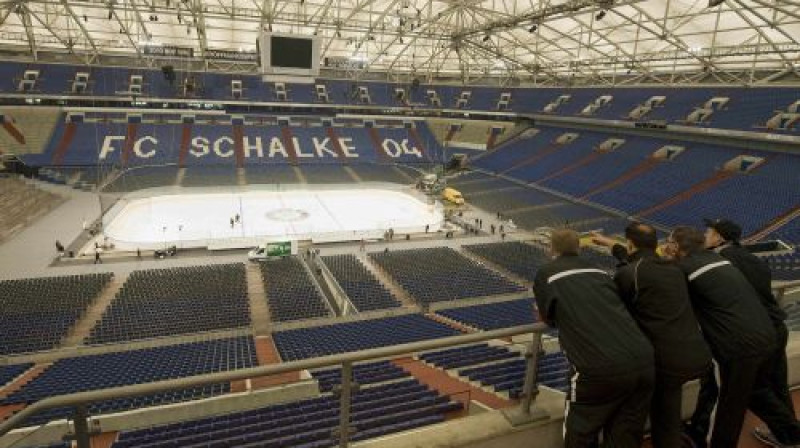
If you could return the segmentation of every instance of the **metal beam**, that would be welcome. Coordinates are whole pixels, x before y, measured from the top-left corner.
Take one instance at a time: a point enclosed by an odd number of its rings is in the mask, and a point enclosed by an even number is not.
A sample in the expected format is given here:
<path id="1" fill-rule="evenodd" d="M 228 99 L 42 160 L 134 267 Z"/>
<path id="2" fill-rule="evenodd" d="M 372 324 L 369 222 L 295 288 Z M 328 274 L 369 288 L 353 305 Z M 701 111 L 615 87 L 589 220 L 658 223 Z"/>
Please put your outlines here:
<path id="1" fill-rule="evenodd" d="M 30 11 L 27 4 L 22 3 L 18 3 L 16 7 L 21 21 L 24 27 L 26 33 L 31 54 L 34 60 L 38 60 L 38 54 L 35 35 L 33 29 L 30 17 Z M 56 38 L 60 39 L 57 35 Z"/>
<path id="2" fill-rule="evenodd" d="M 65 9 L 79 28 L 84 37 L 92 49 L 94 54 L 97 55 L 99 52 L 97 47 L 86 28 L 81 21 L 74 12 L 68 1 L 69 0 L 62 0 L 62 3 Z"/>

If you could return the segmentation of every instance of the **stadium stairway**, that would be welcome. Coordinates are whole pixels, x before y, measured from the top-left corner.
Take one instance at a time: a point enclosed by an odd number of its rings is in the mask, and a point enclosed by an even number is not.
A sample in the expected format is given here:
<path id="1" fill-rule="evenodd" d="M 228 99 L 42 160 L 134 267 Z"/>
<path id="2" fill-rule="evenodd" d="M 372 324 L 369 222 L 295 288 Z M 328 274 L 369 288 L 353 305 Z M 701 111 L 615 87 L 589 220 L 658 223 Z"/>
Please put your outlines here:
<path id="1" fill-rule="evenodd" d="M 107 432 L 92 436 L 90 444 L 92 448 L 111 448 L 111 447 L 118 437 L 119 433 L 115 431 L 113 432 Z"/>
<path id="2" fill-rule="evenodd" d="M 531 165 L 544 158 L 558 151 L 566 145 L 555 142 L 554 141 L 540 150 L 529 156 L 507 167 L 497 174 L 506 174 L 514 170 L 522 167 Z"/>
<path id="3" fill-rule="evenodd" d="M 461 402 L 468 410 L 469 402 L 473 400 L 491 409 L 503 409 L 515 405 L 513 401 L 504 399 L 492 393 L 487 392 L 479 388 L 452 377 L 442 370 L 427 365 L 423 362 L 410 357 L 406 358 L 399 358 L 392 361 L 396 365 L 412 375 L 420 382 L 436 390 L 439 394 L 448 396 L 452 399 Z"/>
<path id="4" fill-rule="evenodd" d="M 182 185 L 186 175 L 186 169 L 187 168 L 183 167 L 177 170 L 175 185 L 179 185 L 178 186 Z"/>
<path id="5" fill-rule="evenodd" d="M 35 365 L 13 381 L 0 389 L 0 401 L 15 392 L 19 390 L 42 374 L 46 369 L 50 367 L 51 363 L 44 363 Z M 25 407 L 25 404 L 9 404 L 5 405 L 0 405 L 0 423 L 4 420 Z"/>
<path id="6" fill-rule="evenodd" d="M 605 154 L 595 151 L 564 167 L 534 182 L 537 184 L 543 184 L 550 180 L 571 172 L 586 165 L 588 165 Z"/>
<path id="7" fill-rule="evenodd" d="M 6 106 L 0 111 L 0 115 L 6 115 L 10 120 L 4 119 L 0 131 L 0 147 L 3 153 L 19 155 L 32 154 L 39 154 L 44 152 L 52 135 L 57 123 L 61 118 L 61 113 L 58 108 L 21 106 Z"/>
<path id="8" fill-rule="evenodd" d="M 397 172 L 404 178 L 408 180 L 410 182 L 416 182 L 416 179 L 409 174 L 405 171 L 396 166 L 393 166 L 393 169 Z"/>
<path id="9" fill-rule="evenodd" d="M 298 180 L 299 185 L 300 184 L 308 184 L 308 181 L 305 175 L 302 170 L 299 166 L 293 165 L 292 168 Z"/>
<path id="10" fill-rule="evenodd" d="M 315 263 L 319 262 L 318 257 L 315 256 L 313 261 L 309 260 L 304 257 L 298 257 L 315 284 L 323 299 L 327 304 L 328 309 L 332 310 L 334 316 L 339 316 L 343 315 L 343 310 L 339 309 L 337 302 L 334 297 L 333 288 L 317 269 Z"/>
<path id="11" fill-rule="evenodd" d="M 645 217 L 665 208 L 669 207 L 684 201 L 699 193 L 710 189 L 727 179 L 735 174 L 728 171 L 719 171 L 710 177 L 695 184 L 689 188 L 666 200 L 654 206 L 638 212 L 635 215 L 639 217 Z"/>
<path id="12" fill-rule="evenodd" d="M 114 276 L 105 288 L 99 295 L 95 302 L 90 304 L 85 314 L 73 327 L 67 335 L 62 343 L 62 347 L 74 347 L 82 344 L 85 339 L 89 337 L 91 329 L 102 319 L 103 315 L 124 284 L 128 277 L 129 273 L 123 273 Z"/>
<path id="13" fill-rule="evenodd" d="M 344 165 L 346 166 L 343 166 L 344 171 L 351 177 L 354 182 L 359 183 L 363 182 L 363 181 L 359 175 L 349 166 Z"/>
<path id="14" fill-rule="evenodd" d="M 504 216 L 509 217 L 531 211 L 537 210 L 541 210 L 563 206 L 565 204 L 562 202 L 551 202 L 553 203 L 540 204 L 517 208 L 502 212 Z"/>
<path id="15" fill-rule="evenodd" d="M 788 223 L 800 217 L 800 205 L 798 205 L 773 221 L 765 227 L 754 233 L 746 237 L 744 241 L 751 242 L 755 242 L 765 238 L 770 234 L 778 230 Z"/>
<path id="16" fill-rule="evenodd" d="M 479 331 L 479 330 L 463 324 L 459 322 L 441 315 L 434 313 L 426 313 L 425 317 L 432 320 L 443 324 L 463 333 L 473 333 Z"/>
<path id="17" fill-rule="evenodd" d="M 356 254 L 356 256 L 366 268 L 369 271 L 402 303 L 403 307 L 417 308 L 416 303 L 410 295 L 376 264 L 366 255 L 366 252 Z"/>
<path id="18" fill-rule="evenodd" d="M 251 321 L 255 336 L 261 336 L 270 334 L 271 330 L 271 319 L 269 309 L 267 305 L 266 293 L 264 289 L 264 283 L 261 272 L 257 264 L 249 263 L 246 267 L 247 291 L 250 307 Z"/>
<path id="19" fill-rule="evenodd" d="M 509 278 L 515 282 L 528 286 L 533 284 L 526 279 L 525 279 L 515 274 L 501 266 L 477 255 L 474 253 L 459 246 L 459 253 L 464 256 L 482 264 L 495 271 L 498 272 L 504 276 Z"/>
<path id="20" fill-rule="evenodd" d="M 651 157 L 643 161 L 638 165 L 611 181 L 596 187 L 585 194 L 580 199 L 585 200 L 596 194 L 616 187 L 623 184 L 628 181 L 645 173 L 657 165 L 659 161 Z"/>
<path id="21" fill-rule="evenodd" d="M 268 336 L 261 336 L 255 338 L 256 353 L 258 364 L 262 366 L 267 365 L 278 364 L 282 362 L 280 355 L 274 344 L 272 338 Z M 250 384 L 246 389 L 259 389 L 273 387 L 279 385 L 300 381 L 301 377 L 300 372 L 288 372 L 288 373 L 256 378 L 248 380 Z"/>

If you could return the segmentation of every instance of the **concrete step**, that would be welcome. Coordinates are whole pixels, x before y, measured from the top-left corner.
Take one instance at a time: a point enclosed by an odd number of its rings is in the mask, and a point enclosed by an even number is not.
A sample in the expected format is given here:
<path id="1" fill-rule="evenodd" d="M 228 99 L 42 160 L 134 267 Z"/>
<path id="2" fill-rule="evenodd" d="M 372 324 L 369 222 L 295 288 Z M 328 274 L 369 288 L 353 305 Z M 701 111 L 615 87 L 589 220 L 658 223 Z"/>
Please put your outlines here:
<path id="1" fill-rule="evenodd" d="M 360 253 L 355 256 L 360 260 L 367 270 L 371 272 L 405 307 L 411 307 L 418 308 L 417 303 L 412 296 L 405 291 L 394 279 L 375 264 L 373 264 L 371 259 L 364 253 Z"/>
<path id="2" fill-rule="evenodd" d="M 246 274 L 252 326 L 253 326 L 256 336 L 267 335 L 271 333 L 271 318 L 264 287 L 263 279 L 259 268 L 257 264 L 252 263 L 247 265 Z"/>
<path id="3" fill-rule="evenodd" d="M 296 166 L 292 166 L 293 170 L 294 171 L 299 183 L 302 184 L 307 184 L 308 182 L 303 171 L 302 171 L 300 167 Z"/>
<path id="4" fill-rule="evenodd" d="M 83 317 L 72 328 L 62 343 L 62 347 L 73 347 L 84 344 L 82 343 L 89 335 L 92 328 L 101 320 L 103 315 L 127 279 L 129 274 L 117 274 L 109 283 L 96 300 L 91 304 Z"/>
<path id="5" fill-rule="evenodd" d="M 363 179 L 349 166 L 344 166 L 344 171 L 346 171 L 353 181 L 359 183 L 363 182 Z"/>

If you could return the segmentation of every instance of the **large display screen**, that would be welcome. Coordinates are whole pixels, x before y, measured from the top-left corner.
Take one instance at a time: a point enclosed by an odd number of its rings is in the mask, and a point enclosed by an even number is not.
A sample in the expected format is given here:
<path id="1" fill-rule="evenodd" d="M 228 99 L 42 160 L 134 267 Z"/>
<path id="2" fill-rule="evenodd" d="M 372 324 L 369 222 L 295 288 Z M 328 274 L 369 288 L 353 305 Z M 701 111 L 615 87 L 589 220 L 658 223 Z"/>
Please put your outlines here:
<path id="1" fill-rule="evenodd" d="M 264 32 L 258 38 L 257 46 L 262 74 L 267 75 L 283 75 L 307 77 L 319 75 L 320 46 L 321 42 L 319 36 L 309 36 Z"/>
<path id="2" fill-rule="evenodd" d="M 271 36 L 271 45 L 270 64 L 274 67 L 282 67 L 308 69 L 312 69 L 313 42 L 311 39 L 303 38 L 294 38 L 275 36 Z"/>

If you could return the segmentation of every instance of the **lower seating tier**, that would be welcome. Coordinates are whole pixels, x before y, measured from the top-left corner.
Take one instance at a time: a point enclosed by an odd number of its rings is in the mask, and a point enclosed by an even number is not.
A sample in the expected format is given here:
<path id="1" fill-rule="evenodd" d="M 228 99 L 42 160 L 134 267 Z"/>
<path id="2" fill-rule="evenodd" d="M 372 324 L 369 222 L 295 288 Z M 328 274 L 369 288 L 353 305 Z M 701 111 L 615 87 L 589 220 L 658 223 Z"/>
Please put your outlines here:
<path id="1" fill-rule="evenodd" d="M 207 418 L 121 433 L 113 448 L 168 447 L 220 447 L 332 447 L 338 445 L 334 432 L 339 424 L 339 400 L 331 395 Z M 462 409 L 462 405 L 429 389 L 414 379 L 364 388 L 354 393 L 351 408 L 351 423 L 355 431 L 351 440 L 361 440 L 443 421 L 445 414 Z"/>
<path id="2" fill-rule="evenodd" d="M 482 330 L 491 330 L 529 324 L 534 323 L 537 319 L 532 298 L 476 305 L 467 307 L 437 310 L 436 313 L 468 326 Z"/>
<path id="3" fill-rule="evenodd" d="M 247 368 L 258 365 L 254 342 L 249 336 L 190 343 L 152 348 L 60 359 L 55 362 L 36 378 L 0 401 L 0 405 L 17 404 L 29 404 L 48 397 L 79 392 L 172 379 L 215 372 Z M 208 397 L 228 392 L 230 388 L 228 383 L 128 399 L 121 399 L 92 404 L 90 414 L 120 411 L 140 407 Z M 38 414 L 28 421 L 29 424 L 37 424 L 71 415 L 72 409 L 56 409 Z"/>
<path id="4" fill-rule="evenodd" d="M 283 361 L 289 361 L 395 345 L 458 335 L 460 332 L 446 325 L 426 318 L 418 313 L 399 316 L 364 320 L 305 328 L 286 330 L 273 333 L 273 339 Z"/>

